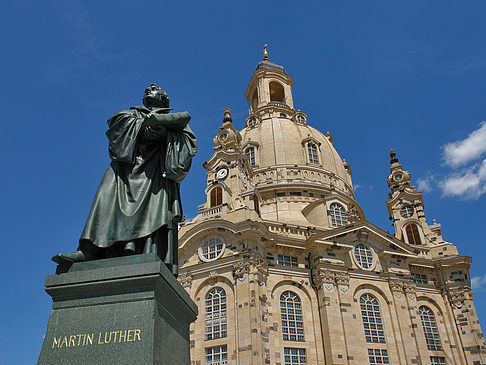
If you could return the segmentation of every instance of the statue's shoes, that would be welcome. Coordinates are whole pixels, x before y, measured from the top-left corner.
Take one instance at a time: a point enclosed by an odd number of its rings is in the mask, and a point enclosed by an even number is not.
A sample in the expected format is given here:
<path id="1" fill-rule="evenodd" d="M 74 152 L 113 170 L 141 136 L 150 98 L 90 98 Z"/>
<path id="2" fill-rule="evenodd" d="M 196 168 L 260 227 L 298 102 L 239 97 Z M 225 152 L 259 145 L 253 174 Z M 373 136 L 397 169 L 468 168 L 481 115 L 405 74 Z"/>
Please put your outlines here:
<path id="1" fill-rule="evenodd" d="M 53 257 L 52 256 L 52 261 L 53 261 L 59 264 L 68 263 L 72 263 L 77 262 L 86 261 L 86 257 L 82 251 L 75 251 L 75 252 L 68 254 L 66 254 L 60 253 Z"/>

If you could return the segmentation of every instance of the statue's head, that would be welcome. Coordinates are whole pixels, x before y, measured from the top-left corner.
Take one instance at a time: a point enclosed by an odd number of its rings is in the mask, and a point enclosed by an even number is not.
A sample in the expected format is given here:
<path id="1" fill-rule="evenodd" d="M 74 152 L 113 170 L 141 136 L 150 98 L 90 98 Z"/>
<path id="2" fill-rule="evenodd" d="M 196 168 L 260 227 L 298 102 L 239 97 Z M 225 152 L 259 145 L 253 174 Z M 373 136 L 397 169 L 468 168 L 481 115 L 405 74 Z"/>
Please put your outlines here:
<path id="1" fill-rule="evenodd" d="M 152 83 L 149 87 L 146 88 L 143 98 L 143 102 L 144 106 L 149 107 L 169 108 L 169 98 L 166 92 L 157 85 Z"/>

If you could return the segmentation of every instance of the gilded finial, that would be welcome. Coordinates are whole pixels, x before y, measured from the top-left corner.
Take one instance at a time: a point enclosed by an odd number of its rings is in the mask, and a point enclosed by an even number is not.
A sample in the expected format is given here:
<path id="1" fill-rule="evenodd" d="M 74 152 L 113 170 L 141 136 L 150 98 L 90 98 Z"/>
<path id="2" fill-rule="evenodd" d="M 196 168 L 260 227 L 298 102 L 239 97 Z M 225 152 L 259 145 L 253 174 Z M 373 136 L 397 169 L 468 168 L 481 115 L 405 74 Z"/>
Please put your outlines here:
<path id="1" fill-rule="evenodd" d="M 263 56 L 264 54 L 264 60 L 269 60 L 267 49 L 267 44 L 265 44 L 264 47 Z"/>
<path id="2" fill-rule="evenodd" d="M 398 163 L 398 159 L 396 158 L 396 154 L 394 150 L 395 149 L 390 149 L 389 153 L 390 157 L 390 164 L 397 163 Z"/>

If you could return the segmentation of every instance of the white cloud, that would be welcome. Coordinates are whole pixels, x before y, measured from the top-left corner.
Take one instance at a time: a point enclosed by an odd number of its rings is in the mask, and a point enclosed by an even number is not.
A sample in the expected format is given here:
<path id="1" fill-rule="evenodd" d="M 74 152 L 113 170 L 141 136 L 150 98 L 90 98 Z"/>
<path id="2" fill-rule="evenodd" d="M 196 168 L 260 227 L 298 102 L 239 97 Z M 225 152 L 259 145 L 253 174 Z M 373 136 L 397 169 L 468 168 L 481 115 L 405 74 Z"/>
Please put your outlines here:
<path id="1" fill-rule="evenodd" d="M 440 185 L 444 196 L 452 196 L 463 197 L 466 199 L 478 199 L 482 194 L 486 193 L 486 159 L 481 162 L 459 172 L 455 172 L 449 175 Z"/>
<path id="2" fill-rule="evenodd" d="M 435 179 L 433 175 L 430 175 L 423 178 L 419 178 L 417 181 L 418 190 L 421 191 L 427 192 L 431 192 L 432 190 L 432 184 L 434 180 Z"/>
<path id="3" fill-rule="evenodd" d="M 353 189 L 353 190 L 355 193 L 358 189 L 362 187 L 362 185 L 356 184 L 354 184 Z"/>
<path id="4" fill-rule="evenodd" d="M 471 288 L 475 290 L 479 290 L 483 288 L 484 285 L 486 285 L 486 274 L 482 276 L 476 276 L 472 278 L 471 279 Z"/>
<path id="5" fill-rule="evenodd" d="M 480 123 L 479 128 L 470 133 L 468 137 L 462 140 L 452 142 L 442 146 L 443 154 L 443 158 L 446 164 L 454 168 L 458 167 L 479 158 L 486 150 L 486 122 L 484 121 Z"/>

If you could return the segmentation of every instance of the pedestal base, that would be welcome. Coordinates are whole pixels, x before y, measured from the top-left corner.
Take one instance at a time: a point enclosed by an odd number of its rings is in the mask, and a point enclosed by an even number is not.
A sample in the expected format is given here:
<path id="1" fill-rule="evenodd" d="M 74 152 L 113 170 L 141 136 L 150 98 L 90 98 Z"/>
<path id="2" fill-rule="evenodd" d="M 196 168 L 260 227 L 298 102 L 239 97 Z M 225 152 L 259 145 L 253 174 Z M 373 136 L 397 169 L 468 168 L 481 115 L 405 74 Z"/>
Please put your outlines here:
<path id="1" fill-rule="evenodd" d="M 72 364 L 94 365 L 127 364 L 188 365 L 190 361 L 189 352 L 189 326 L 197 317 L 197 307 L 176 279 L 155 254 L 145 254 L 118 258 L 77 263 L 73 264 L 66 273 L 48 276 L 46 280 L 46 290 L 53 300 L 53 310 L 49 318 L 48 327 L 38 363 L 39 365 Z"/>

